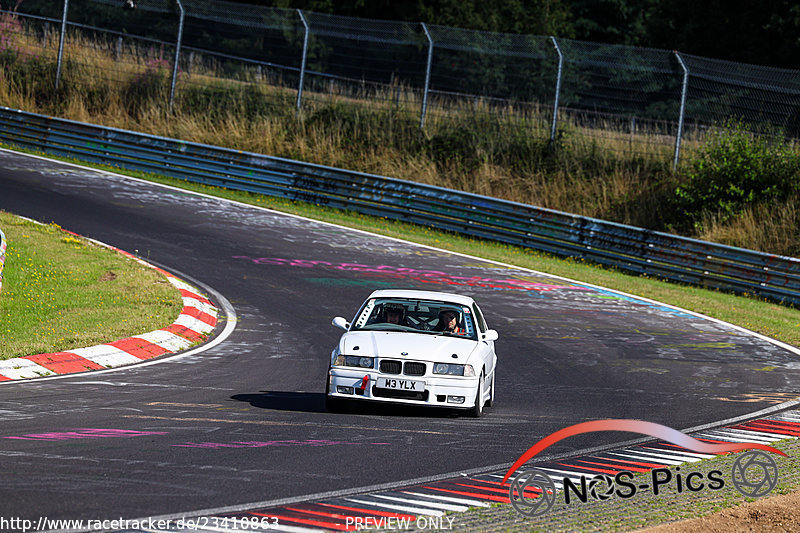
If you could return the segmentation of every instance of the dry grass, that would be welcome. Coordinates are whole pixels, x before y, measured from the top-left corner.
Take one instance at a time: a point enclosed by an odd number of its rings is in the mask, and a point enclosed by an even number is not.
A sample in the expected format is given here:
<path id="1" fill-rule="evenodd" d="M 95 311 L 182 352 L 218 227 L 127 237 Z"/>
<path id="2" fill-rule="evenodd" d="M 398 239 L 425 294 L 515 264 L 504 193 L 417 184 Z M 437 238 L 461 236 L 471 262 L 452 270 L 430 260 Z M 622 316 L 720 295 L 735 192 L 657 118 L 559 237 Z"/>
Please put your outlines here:
<path id="1" fill-rule="evenodd" d="M 777 251 L 783 255 L 800 256 L 800 235 L 797 230 L 800 226 L 800 198 L 795 197 L 782 204 L 766 203 L 746 208 L 742 214 L 732 221 L 721 223 L 718 218 L 708 214 L 702 225 L 706 230 L 700 234 L 700 238 L 733 246 L 749 248 L 770 253 Z"/>

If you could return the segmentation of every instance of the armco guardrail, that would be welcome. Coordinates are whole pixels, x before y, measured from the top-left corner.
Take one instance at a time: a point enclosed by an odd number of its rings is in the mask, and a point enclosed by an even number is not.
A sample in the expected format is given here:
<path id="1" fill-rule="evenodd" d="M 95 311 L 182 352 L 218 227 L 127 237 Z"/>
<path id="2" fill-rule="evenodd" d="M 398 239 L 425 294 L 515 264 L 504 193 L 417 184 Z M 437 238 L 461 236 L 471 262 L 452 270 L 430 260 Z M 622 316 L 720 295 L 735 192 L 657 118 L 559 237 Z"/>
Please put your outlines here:
<path id="1" fill-rule="evenodd" d="M 11 145 L 56 155 L 174 177 L 200 183 L 298 200 L 441 228 L 471 236 L 520 245 L 564 256 L 577 257 L 625 270 L 716 289 L 753 294 L 776 301 L 800 305 L 800 260 L 706 242 L 488 197 L 384 177 L 99 126 L 60 119 L 0 107 L 0 138 Z"/>

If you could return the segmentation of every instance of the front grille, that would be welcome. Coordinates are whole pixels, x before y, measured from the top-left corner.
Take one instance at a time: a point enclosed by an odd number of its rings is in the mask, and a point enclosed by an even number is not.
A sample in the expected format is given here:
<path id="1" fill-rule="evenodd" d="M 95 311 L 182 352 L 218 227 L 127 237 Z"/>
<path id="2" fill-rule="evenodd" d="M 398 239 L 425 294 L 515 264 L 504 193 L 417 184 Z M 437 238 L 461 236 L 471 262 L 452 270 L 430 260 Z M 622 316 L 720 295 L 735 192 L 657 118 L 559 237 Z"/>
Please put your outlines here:
<path id="1" fill-rule="evenodd" d="M 401 390 L 385 389 L 376 387 L 372 387 L 372 395 L 376 397 L 424 401 L 428 401 L 429 391 L 417 392 Z"/>
<path id="2" fill-rule="evenodd" d="M 400 374 L 401 370 L 402 363 L 400 361 L 392 360 L 382 360 L 380 363 L 380 370 L 382 373 L 393 374 Z"/>
<path id="3" fill-rule="evenodd" d="M 412 362 L 406 362 L 404 365 L 404 374 L 408 375 L 417 376 L 421 376 L 425 375 L 426 370 L 426 366 L 424 363 Z"/>

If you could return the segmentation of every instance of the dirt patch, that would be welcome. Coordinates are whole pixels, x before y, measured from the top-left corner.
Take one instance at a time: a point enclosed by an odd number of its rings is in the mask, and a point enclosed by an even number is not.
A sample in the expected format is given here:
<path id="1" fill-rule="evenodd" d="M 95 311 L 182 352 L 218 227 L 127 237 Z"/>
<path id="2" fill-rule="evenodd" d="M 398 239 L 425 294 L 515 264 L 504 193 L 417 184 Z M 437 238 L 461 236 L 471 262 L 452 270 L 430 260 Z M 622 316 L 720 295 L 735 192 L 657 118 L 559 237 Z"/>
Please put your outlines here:
<path id="1" fill-rule="evenodd" d="M 800 492 L 776 496 L 743 504 L 735 508 L 723 510 L 703 517 L 680 521 L 648 528 L 640 531 L 644 533 L 732 533 L 748 532 L 781 533 L 789 531 L 800 531 Z"/>
<path id="2" fill-rule="evenodd" d="M 117 276 L 114 272 L 110 271 L 107 271 L 106 273 L 102 275 L 99 279 L 99 281 L 103 282 L 115 280 Z"/>

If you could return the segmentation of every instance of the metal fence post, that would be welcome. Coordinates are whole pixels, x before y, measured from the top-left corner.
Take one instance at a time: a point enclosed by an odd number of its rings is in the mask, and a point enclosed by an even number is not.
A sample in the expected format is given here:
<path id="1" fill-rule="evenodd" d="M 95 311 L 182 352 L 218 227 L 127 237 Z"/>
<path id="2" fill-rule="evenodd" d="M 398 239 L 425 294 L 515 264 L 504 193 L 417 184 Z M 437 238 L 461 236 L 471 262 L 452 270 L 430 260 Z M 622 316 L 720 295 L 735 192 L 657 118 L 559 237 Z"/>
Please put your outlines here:
<path id="1" fill-rule="evenodd" d="M 58 91 L 59 87 L 61 72 L 62 68 L 63 54 L 67 21 L 67 17 L 69 0 L 64 0 L 61 30 L 60 40 L 57 63 L 57 67 L 55 83 L 55 91 Z"/>
<path id="2" fill-rule="evenodd" d="M 432 64 L 433 50 L 434 43 L 425 23 L 421 23 L 423 29 L 429 44 L 425 79 L 422 104 L 420 124 L 420 130 L 423 130 L 426 116 L 428 95 L 429 89 Z"/>
<path id="3" fill-rule="evenodd" d="M 174 103 L 174 96 L 177 79 L 179 61 L 180 57 L 180 50 L 184 25 L 185 12 L 181 0 L 177 0 L 177 4 L 180 10 L 180 16 L 178 34 L 173 69 L 169 100 L 169 108 L 171 113 L 173 111 Z"/>
<path id="4" fill-rule="evenodd" d="M 301 9 L 297 9 L 298 14 L 304 27 L 304 36 L 302 57 L 296 104 L 296 114 L 299 115 L 302 103 L 302 96 L 304 84 L 304 79 L 306 67 L 309 36 L 310 31 L 308 23 Z"/>
<path id="5" fill-rule="evenodd" d="M 555 141 L 558 116 L 558 110 L 561 86 L 563 67 L 563 55 L 555 37 L 551 35 L 551 39 L 558 56 L 558 62 L 556 86 L 555 92 L 552 123 L 551 126 L 550 141 L 551 145 Z"/>
<path id="6" fill-rule="evenodd" d="M 684 126 L 685 107 L 688 89 L 689 71 L 678 51 L 673 51 L 683 71 L 683 78 L 681 94 L 681 99 L 679 119 L 675 145 L 673 166 L 673 170 L 677 169 L 679 159 L 682 135 Z"/>

